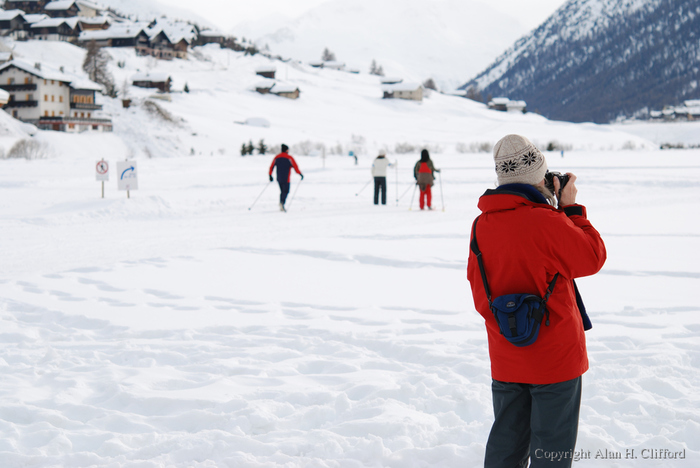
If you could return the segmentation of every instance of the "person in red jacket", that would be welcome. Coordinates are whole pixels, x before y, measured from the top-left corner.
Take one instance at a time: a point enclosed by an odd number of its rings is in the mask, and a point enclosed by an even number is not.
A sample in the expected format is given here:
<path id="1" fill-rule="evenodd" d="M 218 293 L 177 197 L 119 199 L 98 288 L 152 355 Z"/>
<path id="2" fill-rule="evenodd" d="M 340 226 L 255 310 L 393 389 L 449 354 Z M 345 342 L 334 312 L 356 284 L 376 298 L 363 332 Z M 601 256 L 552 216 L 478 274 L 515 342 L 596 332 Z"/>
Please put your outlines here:
<path id="1" fill-rule="evenodd" d="M 291 171 L 292 167 L 301 177 L 301 181 L 304 178 L 294 158 L 287 153 L 288 149 L 287 145 L 283 144 L 281 146 L 281 153 L 275 156 L 269 169 L 269 179 L 271 183 L 273 180 L 272 173 L 274 168 L 277 167 L 277 179 L 280 189 L 280 201 L 279 203 L 280 211 L 286 211 L 285 206 L 286 200 L 290 189 Z"/>
<path id="2" fill-rule="evenodd" d="M 526 137 L 508 134 L 496 144 L 493 151 L 499 187 L 485 191 L 477 204 L 482 213 L 474 229 L 492 298 L 507 294 L 528 293 L 543 297 L 554 276 L 560 274 L 546 305 L 549 315 L 549 326 L 543 321 L 536 341 L 529 346 L 517 347 L 503 336 L 489 305 L 476 255 L 470 250 L 467 271 L 475 307 L 485 320 L 492 374 L 492 394 L 495 418 L 486 446 L 484 467 L 489 468 L 526 467 L 529 459 L 532 467 L 570 466 L 577 435 L 581 393 L 581 376 L 589 367 L 584 330 L 591 327 L 573 278 L 595 275 L 606 261 L 606 249 L 600 235 L 588 220 L 585 207 L 576 203 L 576 175 L 568 173 L 569 179 L 562 189 L 559 179 L 554 177 L 554 194 L 545 187 L 546 160 L 542 154 Z M 553 460 L 549 457 L 553 453 L 569 454 Z"/>

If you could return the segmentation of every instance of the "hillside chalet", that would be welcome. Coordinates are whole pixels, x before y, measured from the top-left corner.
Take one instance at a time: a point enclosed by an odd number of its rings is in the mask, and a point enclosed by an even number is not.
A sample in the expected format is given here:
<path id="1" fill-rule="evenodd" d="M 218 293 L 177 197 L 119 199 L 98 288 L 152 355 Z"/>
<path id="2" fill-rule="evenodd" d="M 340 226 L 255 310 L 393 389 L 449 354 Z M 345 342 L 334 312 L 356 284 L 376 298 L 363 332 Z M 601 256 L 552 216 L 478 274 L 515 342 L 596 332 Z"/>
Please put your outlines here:
<path id="1" fill-rule="evenodd" d="M 10 96 L 3 108 L 15 118 L 36 125 L 39 129 L 72 132 L 78 132 L 86 130 L 112 131 L 112 120 L 95 117 L 96 112 L 103 107 L 95 102 L 96 92 L 100 92 L 103 87 L 91 81 L 70 76 L 58 71 L 42 70 L 40 64 L 31 65 L 21 61 L 13 60 L 0 66 L 0 88 L 8 92 Z"/>
<path id="2" fill-rule="evenodd" d="M 506 97 L 496 97 L 491 100 L 488 104 L 488 108 L 491 109 L 506 112 L 516 112 L 527 113 L 527 106 L 526 102 L 521 100 L 513 101 Z"/>
<path id="3" fill-rule="evenodd" d="M 133 85 L 137 87 L 146 88 L 155 88 L 162 92 L 170 92 L 172 80 L 166 73 L 136 73 L 131 79 Z"/>
<path id="4" fill-rule="evenodd" d="M 419 83 L 409 83 L 399 82 L 401 83 L 390 84 L 382 86 L 383 96 L 384 99 L 400 99 L 422 101 L 423 97 L 423 86 Z"/>
<path id="5" fill-rule="evenodd" d="M 3 7 L 6 10 L 15 10 L 13 9 L 22 10 L 24 13 L 31 14 L 41 13 L 50 0 L 5 0 Z"/>
<path id="6" fill-rule="evenodd" d="M 273 65 L 263 65 L 265 66 L 260 66 L 255 69 L 255 73 L 258 75 L 266 78 L 275 79 L 276 69 L 277 68 Z"/>
<path id="7" fill-rule="evenodd" d="M 96 17 L 101 12 L 102 8 L 96 4 L 85 0 L 54 0 L 44 6 L 44 12 L 51 17 L 55 18 L 60 17 L 64 18 L 81 16 L 82 17 Z"/>
<path id="8" fill-rule="evenodd" d="M 81 25 L 78 18 L 68 18 L 58 17 L 56 18 L 47 18 L 31 25 L 31 36 L 36 40 L 59 41 L 64 41 L 73 43 L 77 42 L 81 31 Z"/>

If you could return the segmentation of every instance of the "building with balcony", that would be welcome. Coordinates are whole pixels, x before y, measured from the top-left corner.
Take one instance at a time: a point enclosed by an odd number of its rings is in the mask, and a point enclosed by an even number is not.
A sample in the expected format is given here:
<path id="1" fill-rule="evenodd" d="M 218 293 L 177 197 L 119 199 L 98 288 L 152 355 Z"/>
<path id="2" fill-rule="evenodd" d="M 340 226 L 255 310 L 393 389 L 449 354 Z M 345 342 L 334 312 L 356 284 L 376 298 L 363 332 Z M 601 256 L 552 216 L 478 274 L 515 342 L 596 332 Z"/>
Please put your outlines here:
<path id="1" fill-rule="evenodd" d="M 38 63 L 32 65 L 23 61 L 13 60 L 0 66 L 0 88 L 9 93 L 9 98 L 3 109 L 15 118 L 35 125 L 41 129 L 65 131 L 81 131 L 89 129 L 101 131 L 112 131 L 112 124 L 110 120 L 99 117 L 98 113 L 103 107 L 95 101 L 96 94 L 102 90 L 101 86 L 89 80 L 68 75 L 60 71 L 47 69 Z"/>

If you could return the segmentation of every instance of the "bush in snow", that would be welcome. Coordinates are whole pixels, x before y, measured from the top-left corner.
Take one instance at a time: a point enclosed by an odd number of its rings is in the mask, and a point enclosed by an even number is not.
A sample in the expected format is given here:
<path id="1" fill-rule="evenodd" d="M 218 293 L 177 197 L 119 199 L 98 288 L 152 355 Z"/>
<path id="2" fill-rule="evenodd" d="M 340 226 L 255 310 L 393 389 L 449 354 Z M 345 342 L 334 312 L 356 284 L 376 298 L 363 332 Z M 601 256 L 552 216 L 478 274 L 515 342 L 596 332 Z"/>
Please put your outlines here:
<path id="1" fill-rule="evenodd" d="M 150 100 L 145 100 L 143 104 L 144 109 L 151 115 L 160 119 L 166 122 L 174 124 L 178 126 L 182 125 L 183 119 L 175 117 L 166 110 L 156 103 Z"/>
<path id="2" fill-rule="evenodd" d="M 31 139 L 23 139 L 16 142 L 5 156 L 8 159 L 28 159 L 26 160 L 42 159 L 48 157 L 48 148 L 44 143 Z"/>
<path id="3" fill-rule="evenodd" d="M 435 82 L 432 78 L 428 78 L 427 80 L 423 82 L 423 87 L 426 89 L 428 89 L 436 91 L 438 90 Z"/>
<path id="4" fill-rule="evenodd" d="M 463 143 L 458 143 L 456 146 L 456 151 L 463 154 L 466 153 L 490 153 L 493 147 L 493 143 L 489 142 L 473 142 L 469 144 Z"/>

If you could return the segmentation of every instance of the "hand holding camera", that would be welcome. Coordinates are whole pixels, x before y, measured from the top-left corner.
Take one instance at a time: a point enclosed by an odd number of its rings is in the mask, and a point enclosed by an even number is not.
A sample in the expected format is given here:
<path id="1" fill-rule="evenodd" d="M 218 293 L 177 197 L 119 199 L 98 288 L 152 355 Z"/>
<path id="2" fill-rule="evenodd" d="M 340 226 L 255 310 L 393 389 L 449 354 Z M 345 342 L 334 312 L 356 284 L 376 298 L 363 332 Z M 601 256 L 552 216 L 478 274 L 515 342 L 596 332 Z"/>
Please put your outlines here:
<path id="1" fill-rule="evenodd" d="M 577 177 L 572 173 L 562 174 L 558 172 L 552 172 L 548 171 L 545 175 L 545 187 L 551 191 L 557 198 L 559 206 L 565 206 L 575 204 L 576 200 L 577 190 L 574 183 Z"/>

